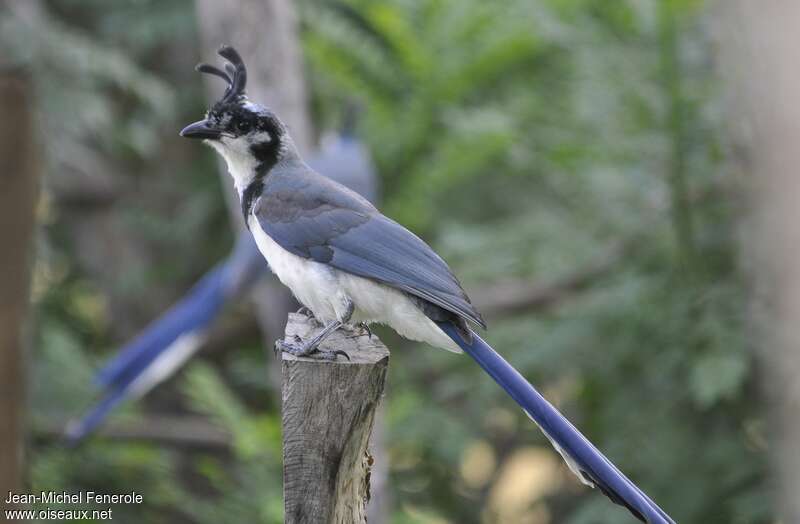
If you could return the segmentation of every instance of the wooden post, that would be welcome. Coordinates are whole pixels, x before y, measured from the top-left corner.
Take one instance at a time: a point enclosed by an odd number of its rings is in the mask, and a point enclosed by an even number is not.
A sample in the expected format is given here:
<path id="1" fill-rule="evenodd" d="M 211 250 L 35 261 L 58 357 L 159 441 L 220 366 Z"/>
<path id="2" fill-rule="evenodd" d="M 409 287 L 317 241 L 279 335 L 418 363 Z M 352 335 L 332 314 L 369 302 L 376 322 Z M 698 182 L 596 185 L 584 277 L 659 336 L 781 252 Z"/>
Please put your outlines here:
<path id="1" fill-rule="evenodd" d="M 282 354 L 282 416 L 285 520 L 287 524 L 323 523 L 338 524 L 365 523 L 369 489 L 370 469 L 373 460 L 367 450 L 377 408 L 383 393 L 390 353 L 377 337 L 341 329 L 322 344 L 323 349 L 344 351 L 350 356 L 350 362 L 340 355 L 334 363 Z M 317 323 L 302 314 L 290 314 L 285 335 L 285 341 L 292 341 L 296 335 L 306 340 L 321 328 Z"/>
<path id="2" fill-rule="evenodd" d="M 21 487 L 22 465 L 22 450 L 25 377 L 23 358 L 25 323 L 29 301 L 29 279 L 31 266 L 39 172 L 34 141 L 33 118 L 31 104 L 31 84 L 26 74 L 16 70 L 3 70 L 0 74 L 0 106 L 4 115 L 0 122 L 0 234 L 3 245 L 0 260 L 0 418 L 0 496 L 6 496 L 9 491 L 18 492 Z"/>

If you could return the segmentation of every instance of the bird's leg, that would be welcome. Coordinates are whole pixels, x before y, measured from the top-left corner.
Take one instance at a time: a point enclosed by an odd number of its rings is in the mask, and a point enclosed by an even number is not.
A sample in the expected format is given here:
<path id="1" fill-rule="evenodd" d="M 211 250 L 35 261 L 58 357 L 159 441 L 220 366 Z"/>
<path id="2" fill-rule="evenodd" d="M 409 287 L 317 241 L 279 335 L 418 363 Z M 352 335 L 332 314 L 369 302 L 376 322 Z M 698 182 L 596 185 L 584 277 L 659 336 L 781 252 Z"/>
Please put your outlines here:
<path id="1" fill-rule="evenodd" d="M 275 345 L 276 349 L 296 356 L 305 356 L 318 355 L 319 358 L 326 360 L 335 360 L 337 355 L 341 355 L 350 360 L 349 355 L 345 352 L 340 350 L 330 351 L 320 350 L 318 346 L 332 333 L 343 326 L 348 321 L 352 315 L 354 310 L 354 304 L 348 300 L 346 311 L 341 320 L 334 320 L 324 327 L 322 331 L 309 341 L 304 342 L 296 336 L 296 342 L 285 342 L 281 340 L 276 341 Z"/>

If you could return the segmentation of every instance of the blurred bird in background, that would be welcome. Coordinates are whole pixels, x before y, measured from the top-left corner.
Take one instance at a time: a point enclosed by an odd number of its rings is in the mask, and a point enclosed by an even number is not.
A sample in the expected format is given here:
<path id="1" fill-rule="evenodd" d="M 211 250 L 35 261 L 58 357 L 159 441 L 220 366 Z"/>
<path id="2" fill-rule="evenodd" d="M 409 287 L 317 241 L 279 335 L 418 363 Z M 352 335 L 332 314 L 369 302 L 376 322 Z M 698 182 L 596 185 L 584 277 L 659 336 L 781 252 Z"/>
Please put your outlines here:
<path id="1" fill-rule="evenodd" d="M 258 280 L 270 274 L 269 268 L 249 232 L 240 234 L 230 255 L 201 278 L 186 295 L 150 324 L 135 338 L 123 346 L 95 376 L 95 383 L 101 391 L 100 400 L 82 417 L 70 423 L 67 429 L 67 441 L 74 445 L 87 437 L 105 421 L 114 408 L 124 402 L 140 398 L 173 375 L 203 347 L 210 329 L 226 305 L 245 299 Z M 351 102 L 345 110 L 342 125 L 338 131 L 323 135 L 319 149 L 310 156 L 309 163 L 313 169 L 354 190 L 372 202 L 377 198 L 378 184 L 373 162 L 365 145 L 357 138 L 355 131 L 358 108 Z"/>

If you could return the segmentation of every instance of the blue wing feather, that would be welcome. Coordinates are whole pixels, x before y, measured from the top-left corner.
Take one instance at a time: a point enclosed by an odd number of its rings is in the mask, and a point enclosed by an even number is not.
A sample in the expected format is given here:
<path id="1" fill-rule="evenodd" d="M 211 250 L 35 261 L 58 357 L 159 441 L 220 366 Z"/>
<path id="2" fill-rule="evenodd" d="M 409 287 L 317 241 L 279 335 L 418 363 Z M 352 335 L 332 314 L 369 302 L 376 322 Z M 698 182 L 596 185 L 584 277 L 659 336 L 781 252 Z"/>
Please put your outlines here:
<path id="1" fill-rule="evenodd" d="M 262 229 L 283 248 L 297 255 L 327 264 L 340 270 L 384 283 L 427 301 L 485 328 L 485 324 L 448 266 L 425 242 L 402 226 L 381 214 L 368 202 L 348 189 L 309 170 L 300 170 L 281 174 L 271 174 L 265 185 L 264 193 L 254 207 L 256 216 Z"/>

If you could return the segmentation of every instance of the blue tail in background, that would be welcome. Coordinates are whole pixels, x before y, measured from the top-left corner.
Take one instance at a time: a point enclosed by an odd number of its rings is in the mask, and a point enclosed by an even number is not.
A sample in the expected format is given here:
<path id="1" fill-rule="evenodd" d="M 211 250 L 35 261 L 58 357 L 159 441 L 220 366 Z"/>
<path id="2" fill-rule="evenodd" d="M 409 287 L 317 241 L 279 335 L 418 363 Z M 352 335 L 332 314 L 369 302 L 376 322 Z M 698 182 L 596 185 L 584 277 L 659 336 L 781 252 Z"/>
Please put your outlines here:
<path id="1" fill-rule="evenodd" d="M 621 472 L 532 386 L 529 382 L 473 331 L 471 342 L 466 342 L 455 325 L 449 322 L 437 322 L 438 326 L 470 356 L 514 399 L 541 429 L 577 476 L 584 483 L 598 488 L 614 502 L 629 509 L 631 513 L 643 522 L 662 524 L 674 524 L 673 520 Z"/>
<path id="2" fill-rule="evenodd" d="M 205 340 L 208 330 L 226 303 L 240 295 L 269 270 L 250 235 L 243 234 L 229 257 L 210 271 L 178 302 L 148 326 L 142 333 L 120 349 L 117 355 L 96 374 L 95 383 L 105 391 L 101 398 L 81 420 L 71 424 L 67 430 L 67 441 L 75 444 L 92 432 L 121 401 L 128 399 L 138 398 L 168 378 L 196 353 Z"/>

